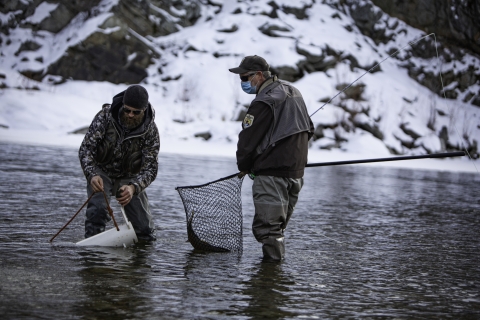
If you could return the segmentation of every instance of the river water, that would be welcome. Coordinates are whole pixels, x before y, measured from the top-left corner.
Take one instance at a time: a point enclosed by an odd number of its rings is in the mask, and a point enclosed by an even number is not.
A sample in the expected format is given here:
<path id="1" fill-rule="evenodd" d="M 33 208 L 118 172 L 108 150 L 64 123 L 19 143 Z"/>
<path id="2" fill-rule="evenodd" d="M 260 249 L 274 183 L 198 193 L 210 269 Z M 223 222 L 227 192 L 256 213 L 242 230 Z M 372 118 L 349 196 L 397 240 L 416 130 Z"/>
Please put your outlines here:
<path id="1" fill-rule="evenodd" d="M 444 172 L 365 166 L 306 168 L 305 185 L 286 234 L 286 260 L 281 263 L 261 263 L 261 246 L 254 240 L 250 229 L 253 213 L 250 179 L 245 178 L 242 191 L 244 231 L 244 253 L 195 253 L 187 240 L 185 213 L 175 186 L 202 184 L 237 172 L 234 158 L 193 157 L 161 154 L 158 178 L 147 190 L 156 222 L 158 241 L 152 244 L 140 244 L 127 248 L 88 248 L 74 246 L 83 236 L 84 211 L 50 244 L 50 239 L 75 213 L 86 200 L 85 181 L 78 162 L 77 151 L 73 149 L 9 144 L 1 143 L 0 148 L 0 193 L 2 204 L 0 208 L 0 312 L 2 319 L 337 319 L 367 318 L 480 319 L 480 174 Z M 113 205 L 114 214 L 120 217 L 120 207 Z"/>

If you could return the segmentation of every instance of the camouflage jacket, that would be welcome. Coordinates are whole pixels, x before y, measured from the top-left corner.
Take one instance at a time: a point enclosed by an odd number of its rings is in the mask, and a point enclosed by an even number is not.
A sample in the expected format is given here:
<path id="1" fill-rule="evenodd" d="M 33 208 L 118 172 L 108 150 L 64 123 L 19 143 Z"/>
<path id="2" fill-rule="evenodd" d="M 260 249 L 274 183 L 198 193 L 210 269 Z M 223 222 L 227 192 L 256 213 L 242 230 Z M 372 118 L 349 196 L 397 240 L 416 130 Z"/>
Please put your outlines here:
<path id="1" fill-rule="evenodd" d="M 154 120 L 154 110 L 150 104 L 145 113 L 144 122 L 138 127 L 129 132 L 119 123 L 118 116 L 122 104 L 124 91 L 114 96 L 112 105 L 105 105 L 102 109 L 94 118 L 79 149 L 79 157 L 82 169 L 89 184 L 92 177 L 102 172 L 111 178 L 131 178 L 130 183 L 134 185 L 136 189 L 135 194 L 140 193 L 155 180 L 158 169 L 158 155 L 160 147 L 160 140 L 158 130 Z"/>

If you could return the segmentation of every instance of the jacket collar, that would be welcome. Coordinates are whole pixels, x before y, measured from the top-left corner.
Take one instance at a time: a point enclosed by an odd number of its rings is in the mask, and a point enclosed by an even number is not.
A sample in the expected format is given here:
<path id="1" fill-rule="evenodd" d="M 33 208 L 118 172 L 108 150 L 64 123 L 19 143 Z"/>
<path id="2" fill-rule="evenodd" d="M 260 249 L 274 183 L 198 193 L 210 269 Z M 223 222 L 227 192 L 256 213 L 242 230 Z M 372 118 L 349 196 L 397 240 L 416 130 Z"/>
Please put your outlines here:
<path id="1" fill-rule="evenodd" d="M 272 76 L 265 80 L 261 85 L 258 91 L 257 90 L 257 95 L 268 86 L 279 79 L 278 78 L 275 74 L 275 76 Z"/>

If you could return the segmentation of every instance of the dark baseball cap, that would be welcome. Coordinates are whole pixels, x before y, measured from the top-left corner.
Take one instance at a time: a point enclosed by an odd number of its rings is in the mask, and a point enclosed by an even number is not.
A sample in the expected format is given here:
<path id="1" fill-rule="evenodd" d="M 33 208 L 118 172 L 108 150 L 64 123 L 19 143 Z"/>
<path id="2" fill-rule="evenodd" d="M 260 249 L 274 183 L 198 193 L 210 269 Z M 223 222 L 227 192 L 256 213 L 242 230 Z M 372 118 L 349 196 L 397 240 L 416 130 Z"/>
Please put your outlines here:
<path id="1" fill-rule="evenodd" d="M 229 71 L 236 74 L 240 74 L 245 73 L 251 71 L 269 71 L 269 66 L 265 59 L 259 56 L 255 55 L 253 56 L 247 56 L 243 58 L 243 59 L 238 67 L 229 69 Z"/>

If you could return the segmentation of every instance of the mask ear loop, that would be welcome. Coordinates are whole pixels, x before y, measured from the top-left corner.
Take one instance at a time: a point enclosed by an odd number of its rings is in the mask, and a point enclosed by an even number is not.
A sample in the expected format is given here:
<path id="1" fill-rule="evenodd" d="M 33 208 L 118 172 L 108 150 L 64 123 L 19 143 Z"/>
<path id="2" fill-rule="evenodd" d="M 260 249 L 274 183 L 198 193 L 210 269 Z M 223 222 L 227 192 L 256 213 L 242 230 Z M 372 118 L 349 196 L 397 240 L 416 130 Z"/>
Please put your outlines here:
<path id="1" fill-rule="evenodd" d="M 251 85 L 252 86 L 253 86 L 252 82 L 254 78 L 259 74 L 256 72 L 253 78 L 249 81 Z"/>
<path id="2" fill-rule="evenodd" d="M 252 94 L 256 93 L 256 84 L 255 87 L 252 83 L 253 79 L 258 75 L 256 72 L 255 74 L 251 80 L 247 82 L 251 83 L 250 84 L 250 87 L 253 88 L 255 88 L 255 92 L 248 92 Z"/>

